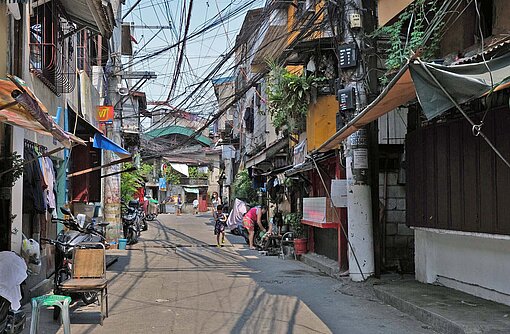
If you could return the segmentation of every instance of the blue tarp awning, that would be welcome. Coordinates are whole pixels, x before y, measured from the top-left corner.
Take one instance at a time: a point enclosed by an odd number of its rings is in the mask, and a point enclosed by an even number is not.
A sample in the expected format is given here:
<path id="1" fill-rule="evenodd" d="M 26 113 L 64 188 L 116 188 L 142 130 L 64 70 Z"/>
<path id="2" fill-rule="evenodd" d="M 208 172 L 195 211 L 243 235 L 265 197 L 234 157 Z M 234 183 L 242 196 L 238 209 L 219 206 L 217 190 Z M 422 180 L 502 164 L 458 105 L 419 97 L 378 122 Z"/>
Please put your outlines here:
<path id="1" fill-rule="evenodd" d="M 93 147 L 114 152 L 115 153 L 121 158 L 126 158 L 131 156 L 131 154 L 119 145 L 117 144 L 100 133 L 95 133 L 94 136 Z"/>

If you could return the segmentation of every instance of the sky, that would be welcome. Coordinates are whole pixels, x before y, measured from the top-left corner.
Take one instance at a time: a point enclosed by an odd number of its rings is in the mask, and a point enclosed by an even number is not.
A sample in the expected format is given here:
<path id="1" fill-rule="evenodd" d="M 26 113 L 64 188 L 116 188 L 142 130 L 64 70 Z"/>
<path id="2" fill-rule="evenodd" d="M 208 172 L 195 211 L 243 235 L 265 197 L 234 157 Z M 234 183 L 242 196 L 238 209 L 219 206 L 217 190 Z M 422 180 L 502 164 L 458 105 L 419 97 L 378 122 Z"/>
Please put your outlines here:
<path id="1" fill-rule="evenodd" d="M 194 32 L 207 21 L 219 14 L 224 18 L 229 9 L 233 13 L 240 5 L 249 4 L 248 8 L 241 11 L 233 18 L 229 20 L 223 20 L 223 23 L 187 42 L 186 53 L 187 58 L 184 59 L 175 92 L 172 97 L 171 104 L 175 106 L 182 102 L 182 98 L 195 88 L 197 83 L 201 81 L 218 61 L 222 55 L 232 48 L 237 34 L 242 24 L 246 11 L 250 9 L 262 7 L 266 0 L 194 0 L 191 15 L 189 34 Z M 183 22 L 188 10 L 189 0 L 142 0 L 130 14 L 125 18 L 123 22 L 132 22 L 137 26 L 143 25 L 156 26 L 172 26 L 174 29 L 164 29 L 159 32 L 157 28 L 148 29 L 135 28 L 133 36 L 138 44 L 134 44 L 135 57 L 144 56 L 174 43 L 182 38 L 184 31 Z M 140 91 L 145 91 L 148 101 L 166 101 L 169 92 L 178 56 L 178 48 L 174 48 L 151 59 L 146 60 L 135 66 L 133 70 L 140 71 L 155 71 L 159 78 L 149 81 Z M 208 84 L 206 89 L 198 94 L 184 106 L 187 111 L 199 112 L 205 115 L 211 114 L 217 111 L 216 102 L 212 85 Z M 137 0 L 127 0 L 123 10 L 124 14 Z M 230 72 L 216 77 L 230 76 Z M 186 3 L 186 11 L 183 16 L 183 7 Z M 129 61 L 125 56 L 123 61 Z"/>

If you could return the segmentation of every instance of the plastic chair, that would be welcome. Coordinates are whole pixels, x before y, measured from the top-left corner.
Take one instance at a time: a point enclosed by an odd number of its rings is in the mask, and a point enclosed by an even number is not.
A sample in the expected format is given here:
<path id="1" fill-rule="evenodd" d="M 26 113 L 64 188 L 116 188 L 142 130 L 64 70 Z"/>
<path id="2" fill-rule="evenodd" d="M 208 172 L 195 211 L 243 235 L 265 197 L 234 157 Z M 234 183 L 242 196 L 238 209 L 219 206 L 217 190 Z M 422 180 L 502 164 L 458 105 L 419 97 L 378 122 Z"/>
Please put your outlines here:
<path id="1" fill-rule="evenodd" d="M 64 334 L 71 334 L 70 325 L 69 306 L 71 302 L 71 297 L 67 296 L 57 295 L 46 295 L 32 298 L 32 315 L 30 329 L 30 334 L 35 334 L 38 332 L 39 316 L 41 307 L 59 307 L 61 310 L 62 323 L 64 328 Z"/>

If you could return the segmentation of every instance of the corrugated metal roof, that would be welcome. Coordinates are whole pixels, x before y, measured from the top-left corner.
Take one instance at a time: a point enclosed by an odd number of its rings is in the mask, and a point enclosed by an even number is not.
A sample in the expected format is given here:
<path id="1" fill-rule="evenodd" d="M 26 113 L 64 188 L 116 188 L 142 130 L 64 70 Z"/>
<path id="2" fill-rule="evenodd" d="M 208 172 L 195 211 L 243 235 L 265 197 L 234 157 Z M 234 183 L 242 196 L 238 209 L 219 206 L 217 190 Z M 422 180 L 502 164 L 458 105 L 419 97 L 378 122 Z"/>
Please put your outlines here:
<path id="1" fill-rule="evenodd" d="M 103 37 L 110 38 L 115 24 L 113 9 L 109 1 L 105 1 L 106 5 L 103 5 L 103 0 L 62 0 L 62 4 L 66 12 L 70 17 L 72 21 L 80 25 L 82 25 L 94 30 L 100 32 Z"/>
<path id="2" fill-rule="evenodd" d="M 491 36 L 484 40 L 483 56 L 492 56 L 496 54 L 500 51 L 508 51 L 508 47 L 510 46 L 510 34 L 501 34 L 499 35 Z M 476 62 L 482 61 L 482 49 L 480 44 L 477 44 L 463 51 L 464 56 L 451 64 L 453 65 L 457 65 Z"/>

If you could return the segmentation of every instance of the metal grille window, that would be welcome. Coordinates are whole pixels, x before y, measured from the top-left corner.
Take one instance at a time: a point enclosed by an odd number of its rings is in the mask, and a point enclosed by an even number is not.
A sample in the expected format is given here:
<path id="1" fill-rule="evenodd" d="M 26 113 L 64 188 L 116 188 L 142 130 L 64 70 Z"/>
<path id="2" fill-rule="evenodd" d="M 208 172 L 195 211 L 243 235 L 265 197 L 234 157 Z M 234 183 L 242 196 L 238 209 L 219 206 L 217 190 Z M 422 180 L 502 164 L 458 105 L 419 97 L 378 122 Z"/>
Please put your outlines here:
<path id="1" fill-rule="evenodd" d="M 90 44 L 90 37 L 91 39 L 90 32 L 85 29 L 80 31 L 77 35 L 77 66 L 78 70 L 85 71 L 90 77 L 92 72 L 91 68 L 90 59 L 91 59 L 90 55 L 91 51 Z"/>
<path id="2" fill-rule="evenodd" d="M 34 73 L 56 94 L 67 93 L 73 91 L 76 84 L 76 38 L 73 33 L 77 27 L 65 18 L 58 2 L 52 1 L 33 8 L 33 14 L 30 19 L 30 70 Z"/>
<path id="3" fill-rule="evenodd" d="M 108 44 L 104 42 L 104 40 L 101 35 L 96 34 L 87 29 L 83 29 L 76 34 L 77 42 L 77 69 L 84 71 L 91 77 L 92 73 L 92 66 L 101 66 L 105 65 L 108 59 Z"/>

